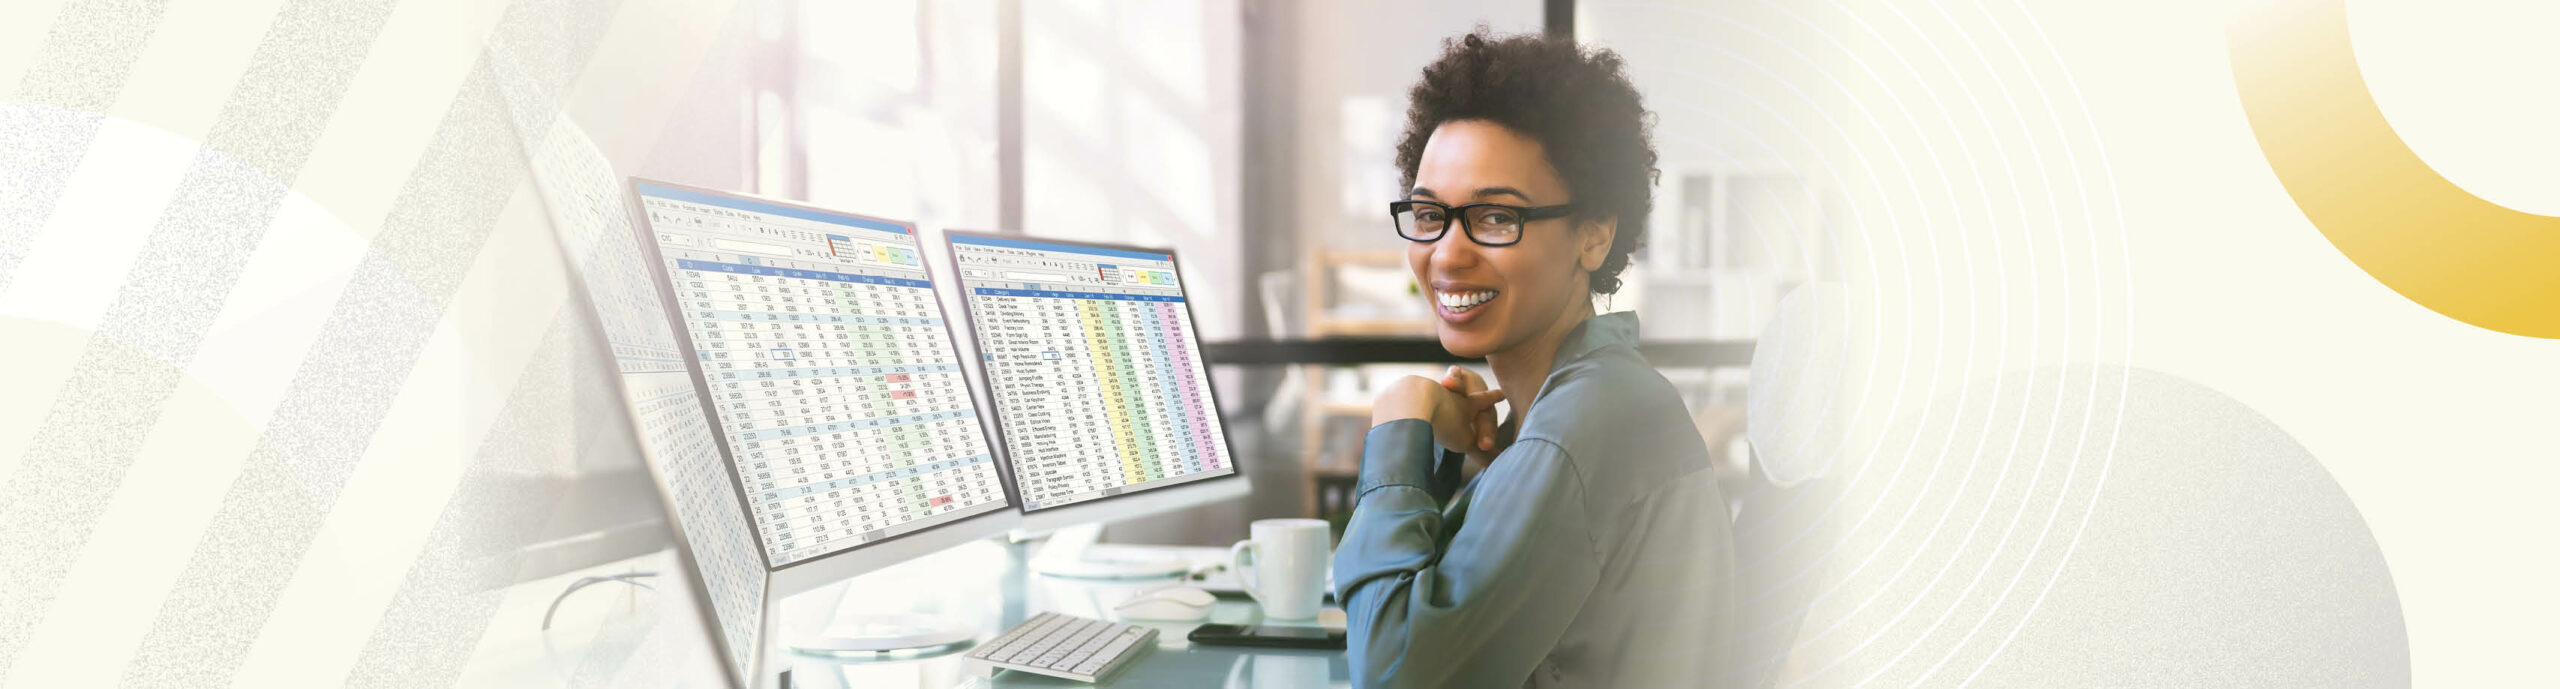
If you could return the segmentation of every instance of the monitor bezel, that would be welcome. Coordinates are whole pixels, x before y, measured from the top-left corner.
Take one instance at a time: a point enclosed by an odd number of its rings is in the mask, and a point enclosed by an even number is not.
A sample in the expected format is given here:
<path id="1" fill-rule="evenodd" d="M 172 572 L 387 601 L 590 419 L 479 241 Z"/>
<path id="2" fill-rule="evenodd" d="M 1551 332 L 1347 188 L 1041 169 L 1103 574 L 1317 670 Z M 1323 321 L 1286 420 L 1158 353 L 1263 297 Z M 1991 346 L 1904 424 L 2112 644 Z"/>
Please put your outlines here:
<path id="1" fill-rule="evenodd" d="M 935 524 L 776 567 L 753 512 L 750 492 L 744 487 L 744 477 L 735 460 L 689 329 L 685 326 L 680 297 L 674 292 L 673 277 L 664 270 L 664 260 L 639 187 L 644 184 L 901 226 L 917 240 L 920 266 L 927 282 L 939 285 L 929 262 L 923 261 L 923 237 L 915 223 L 813 206 L 796 202 L 634 176 L 624 182 L 627 209 L 641 250 L 676 338 L 710 427 L 714 446 L 718 449 L 756 543 L 768 574 L 767 597 L 773 600 L 877 568 L 868 566 L 830 576 L 806 577 L 785 574 L 818 569 L 804 566 L 833 561 L 858 553 L 896 552 L 885 559 L 900 562 L 941 548 L 888 548 L 887 544 L 988 519 L 990 515 L 1019 514 L 1019 504 L 1001 475 L 999 483 L 1004 503 Z M 986 438 L 984 424 L 975 424 L 993 456 L 998 448 L 994 438 Z M 951 320 L 939 298 L 933 302 L 948 331 Z M 1010 473 L 998 456 L 1000 473 Z M 970 398 L 973 409 L 979 404 L 974 394 Z M 954 358 L 962 356 L 954 342 Z"/>
<path id="2" fill-rule="evenodd" d="M 645 438 L 636 438 L 644 469 L 656 484 L 656 503 L 662 513 L 677 564 L 682 567 L 692 607 L 708 641 L 716 647 L 715 657 L 725 680 L 733 687 L 752 687 L 765 665 L 765 655 L 776 623 L 772 616 L 773 578 L 770 568 L 763 572 L 764 585 L 757 608 L 757 632 L 747 652 L 747 667 L 734 664 L 726 635 L 707 582 L 702 581 L 700 560 L 684 528 L 683 511 L 669 488 L 675 484 L 664 468 L 666 461 Z M 587 343 L 612 370 L 609 379 L 628 431 L 637 436 L 643 433 L 642 412 L 634 403 L 630 389 L 614 360 L 612 343 L 603 326 L 604 315 L 571 253 L 585 248 L 570 246 L 559 229 L 553 228 L 554 242 L 561 249 L 570 296 L 585 303 L 585 318 L 597 326 Z M 536 184 L 537 201 L 547 208 L 556 201 L 541 193 Z M 627 219 L 633 201 L 627 197 L 623 205 Z M 544 223 L 555 222 L 547 212 Z"/>
<path id="3" fill-rule="evenodd" d="M 1009 474 L 1017 471 L 1018 464 L 1011 454 L 1006 415 L 996 398 L 991 369 L 987 364 L 969 286 L 958 252 L 958 237 L 984 238 L 1145 253 L 1161 253 L 1176 266 L 1177 280 L 1186 317 L 1193 326 L 1188 334 L 1209 396 L 1210 413 L 1218 417 L 1218 438 L 1229 460 L 1229 473 L 1074 502 L 1031 509 L 1021 494 L 1019 476 L 1010 474 L 1007 483 L 1016 492 L 1011 497 L 1017 511 L 1027 518 L 1057 514 L 1084 507 L 1107 504 L 1119 504 L 1120 500 L 1171 494 L 1186 487 L 1205 491 L 1230 484 L 1229 480 L 1248 476 L 1218 402 L 1218 391 L 1198 328 L 1199 320 L 1193 308 L 1194 301 L 1179 252 L 1171 248 L 978 231 L 946 229 L 941 232 L 962 307 L 969 320 L 972 344 L 980 354 L 977 363 L 997 427 L 997 437 L 1005 455 L 1003 465 Z"/>
<path id="4" fill-rule="evenodd" d="M 656 484 L 656 503 L 666 521 L 667 536 L 689 593 L 687 597 L 702 627 L 701 631 L 720 652 L 714 654 L 724 677 L 735 687 L 753 687 L 766 666 L 766 653 L 778 625 L 772 603 L 776 598 L 773 572 L 769 569 L 761 573 L 765 583 L 757 604 L 757 633 L 746 651 L 747 665 L 739 668 L 733 661 L 725 629 L 703 573 L 701 561 L 684 529 L 682 509 L 669 489 L 675 482 L 663 467 L 666 460 L 645 440 L 637 444 L 645 469 Z M 624 422 L 635 435 L 646 432 L 642 429 L 642 411 L 636 407 L 618 366 L 610 375 Z M 612 346 L 600 327 L 589 345 L 598 347 L 606 366 L 613 366 Z M 595 302 L 574 267 L 571 271 L 572 293 L 587 300 L 592 313 Z M 589 316 L 600 323 L 601 315 Z"/>

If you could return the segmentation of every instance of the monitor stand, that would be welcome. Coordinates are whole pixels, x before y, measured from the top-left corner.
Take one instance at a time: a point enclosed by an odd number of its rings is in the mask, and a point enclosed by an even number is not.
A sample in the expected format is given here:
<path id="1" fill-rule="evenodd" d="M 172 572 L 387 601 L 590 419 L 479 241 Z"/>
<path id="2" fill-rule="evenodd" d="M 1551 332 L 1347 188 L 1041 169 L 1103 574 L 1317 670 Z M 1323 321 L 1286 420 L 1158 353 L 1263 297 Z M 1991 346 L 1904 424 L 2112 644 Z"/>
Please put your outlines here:
<path id="1" fill-rule="evenodd" d="M 1102 527 L 1098 522 L 1061 528 L 1052 532 L 1039 554 L 1029 559 L 1030 570 L 1047 576 L 1082 579 L 1139 579 L 1172 578 L 1187 575 L 1191 568 L 1189 562 L 1168 555 L 1155 557 L 1101 556 L 1091 553 L 1092 546 L 1099 541 Z"/>
<path id="2" fill-rule="evenodd" d="M 829 593 L 821 594 L 824 604 L 795 617 L 799 624 L 787 638 L 791 640 L 787 647 L 798 653 L 827 656 L 886 654 L 903 651 L 927 651 L 965 643 L 977 638 L 979 629 L 965 620 L 947 616 L 879 613 L 839 614 L 839 609 L 850 588 L 846 583 L 837 583 Z"/>
<path id="3" fill-rule="evenodd" d="M 853 615 L 837 619 L 819 636 L 802 640 L 791 645 L 794 650 L 804 653 L 827 655 L 873 653 L 929 649 L 967 642 L 977 637 L 977 629 L 956 619 L 919 615 Z"/>

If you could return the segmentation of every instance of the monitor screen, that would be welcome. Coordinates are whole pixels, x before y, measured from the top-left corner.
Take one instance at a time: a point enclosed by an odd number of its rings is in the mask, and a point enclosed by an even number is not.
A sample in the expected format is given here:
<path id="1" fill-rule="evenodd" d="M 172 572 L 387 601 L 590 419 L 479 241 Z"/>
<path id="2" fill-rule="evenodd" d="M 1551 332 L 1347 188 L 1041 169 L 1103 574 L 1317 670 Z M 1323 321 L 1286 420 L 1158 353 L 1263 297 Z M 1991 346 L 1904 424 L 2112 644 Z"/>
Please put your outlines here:
<path id="1" fill-rule="evenodd" d="M 951 233 L 952 250 L 1023 509 L 1029 511 L 1236 474 L 1173 255 L 1169 252 Z"/>
<path id="2" fill-rule="evenodd" d="M 633 183 L 658 268 L 666 274 L 694 381 L 717 423 L 713 430 L 737 480 L 770 567 L 778 569 L 853 547 L 1004 508 L 1008 504 L 951 335 L 911 225 L 710 191 L 637 180 Z"/>

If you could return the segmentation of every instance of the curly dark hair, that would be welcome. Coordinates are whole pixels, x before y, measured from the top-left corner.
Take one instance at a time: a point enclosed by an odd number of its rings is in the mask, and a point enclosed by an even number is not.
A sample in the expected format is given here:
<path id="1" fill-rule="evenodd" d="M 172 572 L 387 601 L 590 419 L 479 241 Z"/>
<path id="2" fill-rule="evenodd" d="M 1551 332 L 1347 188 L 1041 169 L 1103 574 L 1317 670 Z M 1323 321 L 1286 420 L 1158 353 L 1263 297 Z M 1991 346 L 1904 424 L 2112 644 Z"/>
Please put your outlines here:
<path id="1" fill-rule="evenodd" d="M 1615 293 L 1630 256 L 1644 245 L 1659 157 L 1651 144 L 1652 117 L 1623 71 L 1623 60 L 1610 49 L 1585 50 L 1569 40 L 1533 34 L 1496 36 L 1481 26 L 1471 33 L 1446 40 L 1442 55 L 1423 70 L 1421 81 L 1411 88 L 1407 123 L 1395 155 L 1403 189 L 1412 189 L 1421 155 L 1432 134 L 1444 122 L 1463 120 L 1491 121 L 1536 140 L 1572 195 L 1580 217 L 1617 220 L 1615 238 L 1604 264 L 1590 275 L 1590 290 L 1602 294 Z"/>

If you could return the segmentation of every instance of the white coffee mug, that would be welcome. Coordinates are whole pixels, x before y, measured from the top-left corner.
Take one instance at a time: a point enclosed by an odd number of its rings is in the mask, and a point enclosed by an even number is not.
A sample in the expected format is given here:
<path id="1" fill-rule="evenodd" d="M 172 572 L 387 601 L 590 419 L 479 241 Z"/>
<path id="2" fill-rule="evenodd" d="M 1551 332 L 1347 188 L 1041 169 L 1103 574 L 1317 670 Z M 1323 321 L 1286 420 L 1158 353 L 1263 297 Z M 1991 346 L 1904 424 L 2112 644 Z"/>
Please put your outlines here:
<path id="1" fill-rule="evenodd" d="M 1329 524 L 1324 520 L 1296 518 L 1256 520 L 1250 525 L 1251 538 L 1234 544 L 1230 550 L 1231 568 L 1239 584 L 1261 606 L 1266 617 L 1276 619 L 1306 619 L 1315 617 L 1320 607 L 1331 553 Z"/>

